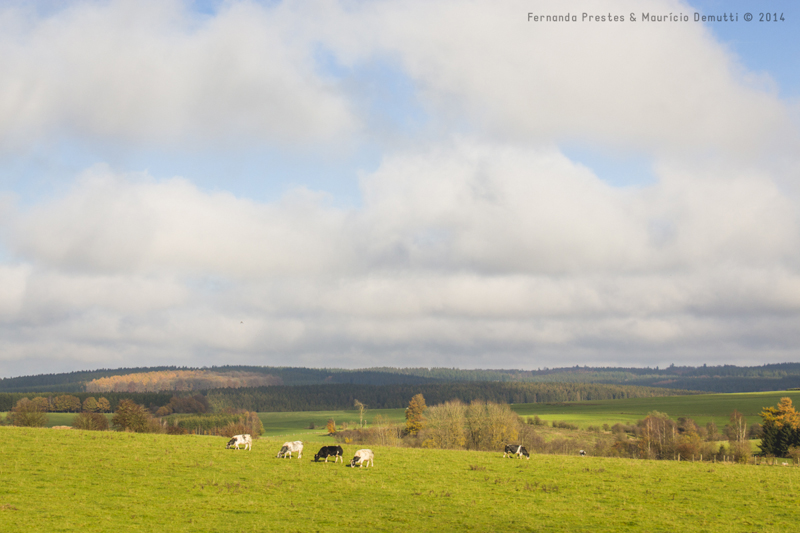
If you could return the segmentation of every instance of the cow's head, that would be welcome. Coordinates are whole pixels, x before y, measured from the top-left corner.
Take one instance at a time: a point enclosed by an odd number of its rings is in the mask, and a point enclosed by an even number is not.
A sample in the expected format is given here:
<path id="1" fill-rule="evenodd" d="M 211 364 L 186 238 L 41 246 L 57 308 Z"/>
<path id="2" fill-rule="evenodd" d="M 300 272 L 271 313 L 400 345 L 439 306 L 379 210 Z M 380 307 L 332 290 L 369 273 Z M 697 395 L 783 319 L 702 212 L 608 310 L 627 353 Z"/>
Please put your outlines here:
<path id="1" fill-rule="evenodd" d="M 319 454 L 315 454 L 314 457 L 314 461 L 317 462 L 319 461 L 320 456 Z"/>
<path id="2" fill-rule="evenodd" d="M 358 462 L 361 458 L 358 456 L 354 456 L 350 463 L 350 464 L 351 467 L 355 467 Z"/>
<path id="3" fill-rule="evenodd" d="M 286 453 L 288 452 L 288 448 L 287 446 L 283 446 L 278 453 L 276 457 L 280 458 L 281 457 Z"/>
<path id="4" fill-rule="evenodd" d="M 234 438 L 227 443 L 226 448 L 227 449 L 229 449 L 235 445 L 236 441 L 236 439 Z"/>

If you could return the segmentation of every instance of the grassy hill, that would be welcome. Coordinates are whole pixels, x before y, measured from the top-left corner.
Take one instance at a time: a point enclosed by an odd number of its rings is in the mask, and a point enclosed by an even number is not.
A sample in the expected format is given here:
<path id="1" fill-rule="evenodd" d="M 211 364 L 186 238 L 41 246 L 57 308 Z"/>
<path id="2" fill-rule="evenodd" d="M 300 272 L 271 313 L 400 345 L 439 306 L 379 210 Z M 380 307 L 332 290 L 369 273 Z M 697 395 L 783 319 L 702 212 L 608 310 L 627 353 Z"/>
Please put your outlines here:
<path id="1" fill-rule="evenodd" d="M 530 461 L 502 458 L 501 453 L 375 447 L 375 468 L 363 469 L 312 462 L 313 451 L 307 451 L 302 460 L 281 460 L 273 457 L 282 439 L 258 439 L 250 452 L 225 450 L 225 438 L 0 427 L 5 452 L 0 468 L 0 530 L 7 532 L 53 531 L 109 532 L 136 531 L 437 531 L 796 531 L 797 468 L 563 456 L 533 456 Z M 351 457 L 356 446 L 345 446 L 346 453 Z"/>

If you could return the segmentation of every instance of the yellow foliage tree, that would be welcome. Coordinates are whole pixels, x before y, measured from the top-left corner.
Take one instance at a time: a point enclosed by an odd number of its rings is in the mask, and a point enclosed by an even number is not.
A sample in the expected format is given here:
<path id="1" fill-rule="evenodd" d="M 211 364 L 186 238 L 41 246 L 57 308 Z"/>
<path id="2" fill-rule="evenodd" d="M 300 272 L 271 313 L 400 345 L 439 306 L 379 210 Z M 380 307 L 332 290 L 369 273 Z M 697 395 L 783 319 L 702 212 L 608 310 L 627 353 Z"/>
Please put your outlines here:
<path id="1" fill-rule="evenodd" d="M 405 412 L 406 424 L 406 430 L 411 435 L 416 435 L 425 425 L 425 419 L 424 412 L 427 408 L 423 394 L 416 394 L 411 400 Z"/>

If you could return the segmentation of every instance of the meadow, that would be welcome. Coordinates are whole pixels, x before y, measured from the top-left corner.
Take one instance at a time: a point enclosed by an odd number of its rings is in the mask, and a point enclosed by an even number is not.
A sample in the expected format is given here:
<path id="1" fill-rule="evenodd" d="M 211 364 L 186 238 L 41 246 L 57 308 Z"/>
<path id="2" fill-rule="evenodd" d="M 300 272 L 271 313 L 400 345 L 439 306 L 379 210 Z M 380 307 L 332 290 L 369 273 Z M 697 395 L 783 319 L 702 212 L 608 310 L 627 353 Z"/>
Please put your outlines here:
<path id="1" fill-rule="evenodd" d="M 729 422 L 729 418 L 734 409 L 742 413 L 749 424 L 761 422 L 760 413 L 764 407 L 777 405 L 781 397 L 790 397 L 795 405 L 800 406 L 800 391 L 778 391 L 771 392 L 720 394 L 620 399 L 582 402 L 513 404 L 510 408 L 523 417 L 539 416 L 544 421 L 566 421 L 577 425 L 583 429 L 593 426 L 612 425 L 616 423 L 630 424 L 643 419 L 653 410 L 666 413 L 675 421 L 680 417 L 689 417 L 702 426 L 713 420 L 720 429 Z M 320 436 L 328 419 L 335 419 L 338 428 L 343 421 L 350 427 L 357 427 L 359 420 L 359 410 L 323 411 L 259 413 L 267 436 L 297 437 L 304 440 L 308 438 L 324 439 Z M 370 425 L 378 415 L 398 424 L 404 422 L 404 409 L 369 409 L 364 416 Z M 316 430 L 309 429 L 312 422 Z"/>
<path id="2" fill-rule="evenodd" d="M 781 397 L 791 397 L 795 405 L 800 406 L 800 391 L 777 391 L 771 392 L 717 394 L 623 399 L 586 402 L 541 403 L 515 404 L 510 407 L 523 417 L 539 416 L 544 421 L 566 421 L 585 429 L 592 426 L 612 425 L 616 423 L 631 424 L 646 417 L 648 413 L 655 410 L 666 413 L 675 421 L 680 417 L 689 417 L 702 426 L 712 420 L 721 428 L 728 423 L 730 415 L 734 409 L 742 413 L 750 424 L 762 422 L 759 414 L 764 407 L 777 405 Z M 334 419 L 339 429 L 344 421 L 349 427 L 357 427 L 359 423 L 359 410 L 341 410 L 259 413 L 259 417 L 264 425 L 264 436 L 280 437 L 286 440 L 310 439 L 316 442 L 333 442 L 330 437 L 325 436 L 325 425 L 329 419 Z M 364 419 L 370 426 L 378 415 L 393 423 L 404 423 L 404 409 L 369 409 L 365 412 Z M 48 413 L 47 427 L 71 425 L 75 413 Z M 110 422 L 112 414 L 106 414 Z"/>
<path id="3" fill-rule="evenodd" d="M 791 531 L 797 528 L 797 503 L 800 498 L 800 468 L 563 456 L 533 456 L 531 460 L 503 459 L 501 453 L 375 447 L 375 468 L 363 469 L 313 462 L 314 446 L 309 446 L 301 460 L 274 458 L 282 439 L 257 438 L 251 451 L 226 450 L 224 437 L 184 436 L 0 427 L 4 448 L 0 469 L 0 528 L 3 532 L 60 531 L 102 532 L 121 531 L 547 531 Z M 345 453 L 351 457 L 357 447 L 345 446 Z"/>

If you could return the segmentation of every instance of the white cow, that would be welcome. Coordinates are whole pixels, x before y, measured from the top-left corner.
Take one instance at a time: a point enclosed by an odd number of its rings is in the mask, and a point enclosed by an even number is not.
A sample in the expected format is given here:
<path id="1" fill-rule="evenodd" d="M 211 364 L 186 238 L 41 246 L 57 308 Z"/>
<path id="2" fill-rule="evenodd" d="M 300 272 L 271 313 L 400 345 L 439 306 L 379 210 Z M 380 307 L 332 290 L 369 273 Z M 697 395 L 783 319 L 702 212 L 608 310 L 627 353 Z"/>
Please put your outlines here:
<path id="1" fill-rule="evenodd" d="M 372 450 L 368 449 L 361 449 L 356 452 L 354 457 L 351 461 L 350 466 L 354 468 L 357 463 L 361 469 L 366 462 L 368 466 L 374 466 L 374 454 Z"/>
<path id="2" fill-rule="evenodd" d="M 282 446 L 276 457 L 281 458 L 291 458 L 293 452 L 298 452 L 298 459 L 300 459 L 302 454 L 303 449 L 303 445 L 302 441 L 294 441 L 292 442 L 285 442 Z"/>
<path id="3" fill-rule="evenodd" d="M 234 448 L 238 450 L 240 445 L 244 445 L 246 450 L 252 450 L 252 439 L 250 434 L 245 434 L 243 435 L 236 435 L 227 443 L 226 449 Z"/>

